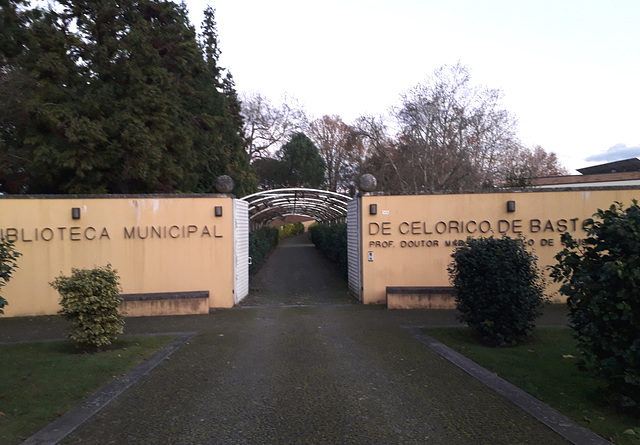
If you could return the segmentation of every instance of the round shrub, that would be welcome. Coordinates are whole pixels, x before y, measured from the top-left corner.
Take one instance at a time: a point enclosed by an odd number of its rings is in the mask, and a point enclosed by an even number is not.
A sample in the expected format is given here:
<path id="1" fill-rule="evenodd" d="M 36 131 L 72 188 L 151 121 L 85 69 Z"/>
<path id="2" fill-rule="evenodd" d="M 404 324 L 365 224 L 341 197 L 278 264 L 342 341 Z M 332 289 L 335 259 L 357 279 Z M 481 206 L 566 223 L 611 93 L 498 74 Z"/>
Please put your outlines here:
<path id="1" fill-rule="evenodd" d="M 543 293 L 544 283 L 537 265 L 537 257 L 526 249 L 523 239 L 504 236 L 500 238 L 469 238 L 464 245 L 457 247 L 452 256 L 453 260 L 448 267 L 451 282 L 456 289 L 456 306 L 460 314 L 459 319 L 465 322 L 479 333 L 483 342 L 493 346 L 506 346 L 515 344 L 522 338 L 531 334 L 535 325 L 535 319 L 541 315 L 540 308 L 545 300 Z"/>
<path id="2" fill-rule="evenodd" d="M 607 210 L 598 209 L 594 219 L 586 220 L 584 226 L 587 230 L 587 237 L 579 242 L 568 233 L 564 233 L 561 239 L 564 247 L 556 256 L 557 262 L 550 275 L 561 284 L 560 290 L 567 298 L 571 328 L 577 341 L 581 367 L 604 379 L 609 387 L 609 394 L 623 406 L 640 407 L 640 208 L 635 200 L 629 208 L 624 209 L 621 203 L 614 204 Z"/>
<path id="3" fill-rule="evenodd" d="M 124 319 L 118 310 L 122 303 L 122 299 L 119 294 L 119 278 L 110 264 L 106 266 L 90 269 L 72 269 L 71 277 L 59 276 L 51 284 L 61 295 L 61 314 L 71 322 L 71 327 L 66 336 L 73 340 L 83 349 L 98 348 L 109 345 L 123 332 Z"/>

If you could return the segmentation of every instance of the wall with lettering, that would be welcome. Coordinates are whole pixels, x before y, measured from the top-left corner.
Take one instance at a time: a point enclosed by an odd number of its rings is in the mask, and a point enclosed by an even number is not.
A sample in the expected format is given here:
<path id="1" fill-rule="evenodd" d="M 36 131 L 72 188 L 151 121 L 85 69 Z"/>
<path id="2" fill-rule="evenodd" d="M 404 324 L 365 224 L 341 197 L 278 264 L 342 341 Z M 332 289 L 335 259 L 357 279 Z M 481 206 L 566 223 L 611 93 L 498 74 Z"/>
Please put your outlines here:
<path id="1" fill-rule="evenodd" d="M 570 232 L 580 240 L 585 234 L 582 224 L 600 208 L 607 208 L 616 201 L 629 205 L 633 198 L 640 198 L 640 190 L 619 189 L 614 190 L 566 191 L 539 191 L 504 193 L 404 196 L 363 196 L 362 201 L 362 264 L 363 302 L 368 303 L 386 303 L 386 286 L 450 286 L 447 270 L 453 250 L 468 237 L 483 237 L 508 235 L 512 237 L 523 236 L 529 246 L 539 258 L 539 265 L 543 268 L 554 263 L 554 256 L 561 248 L 560 238 L 562 233 Z M 565 301 L 551 282 L 547 293 L 556 301 Z"/>
<path id="2" fill-rule="evenodd" d="M 70 275 L 72 267 L 88 268 L 110 264 L 118 271 L 123 293 L 173 292 L 209 290 L 211 307 L 233 307 L 233 262 L 233 198 L 202 195 L 197 197 L 85 198 L 51 198 L 47 199 L 0 197 L 0 236 L 14 241 L 16 249 L 23 254 L 18 261 L 19 268 L 7 286 L 1 291 L 10 304 L 4 308 L 6 316 L 54 314 L 59 310 L 59 295 L 47 284 L 61 274 Z"/>

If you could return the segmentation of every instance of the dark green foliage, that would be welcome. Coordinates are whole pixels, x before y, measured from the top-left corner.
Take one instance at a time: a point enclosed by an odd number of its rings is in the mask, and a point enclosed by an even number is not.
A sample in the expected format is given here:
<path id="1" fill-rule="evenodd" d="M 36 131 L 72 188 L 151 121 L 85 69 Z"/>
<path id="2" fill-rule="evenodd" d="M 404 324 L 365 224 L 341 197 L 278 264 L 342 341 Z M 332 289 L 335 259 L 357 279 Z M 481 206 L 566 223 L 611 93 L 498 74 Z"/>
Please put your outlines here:
<path id="1" fill-rule="evenodd" d="M 309 232 L 311 240 L 319 250 L 333 262 L 336 264 L 341 274 L 346 278 L 348 274 L 347 241 L 347 223 L 336 223 L 334 224 L 314 224 L 309 227 Z"/>
<path id="2" fill-rule="evenodd" d="M 515 344 L 523 337 L 530 335 L 535 325 L 534 320 L 541 315 L 540 308 L 544 300 L 543 292 L 544 284 L 537 266 L 537 259 L 531 252 L 527 251 L 523 240 L 504 236 L 500 238 L 468 238 L 465 245 L 457 247 L 452 255 L 453 261 L 448 267 L 451 281 L 457 290 L 456 307 L 461 314 L 459 318 L 477 331 L 485 342 L 494 346 L 505 346 Z"/>
<path id="3" fill-rule="evenodd" d="M 282 165 L 286 176 L 287 185 L 293 187 L 300 186 L 304 187 L 319 188 L 324 182 L 326 165 L 323 159 L 320 155 L 316 146 L 307 136 L 302 133 L 297 133 L 292 136 L 290 141 L 281 148 L 279 156 Z"/>
<path id="4" fill-rule="evenodd" d="M 252 161 L 252 166 L 255 170 L 258 181 L 259 189 L 264 190 L 275 189 L 285 187 L 288 182 L 286 176 L 283 166 L 278 159 L 270 158 L 259 158 Z"/>
<path id="5" fill-rule="evenodd" d="M 257 174 L 261 189 L 269 189 L 287 187 L 301 187 L 320 188 L 324 183 L 326 165 L 314 143 L 303 133 L 296 133 L 291 138 L 278 152 L 275 159 L 271 158 L 256 159 L 252 164 Z"/>
<path id="6" fill-rule="evenodd" d="M 567 232 L 562 235 L 563 250 L 556 255 L 557 262 L 551 274 L 555 281 L 562 283 L 560 290 L 567 297 L 570 313 L 571 327 L 578 342 L 581 365 L 603 379 L 609 385 L 612 396 L 624 406 L 633 406 L 640 409 L 640 207 L 635 199 L 629 208 L 623 209 L 622 203 L 616 203 L 606 210 L 599 209 L 595 215 L 596 219 L 590 219 L 585 222 L 587 237 L 580 243 Z"/>
<path id="7" fill-rule="evenodd" d="M 288 237 L 304 233 L 305 228 L 302 222 L 296 222 L 298 223 L 288 224 L 278 227 L 279 233 L 279 239 L 281 240 Z"/>
<path id="8" fill-rule="evenodd" d="M 22 255 L 15 250 L 13 242 L 0 237 L 0 288 L 6 285 L 10 279 L 12 274 L 17 267 L 17 258 Z M 7 300 L 0 296 L 0 314 L 4 314 L 3 308 L 8 304 Z"/>
<path id="9" fill-rule="evenodd" d="M 11 38 L 1 30 L 0 112 L 0 174 L 8 179 L 8 191 L 15 192 L 27 186 L 30 193 L 137 193 L 160 192 L 214 192 L 215 177 L 226 173 L 234 179 L 238 196 L 253 191 L 256 185 L 244 149 L 233 82 L 230 77 L 223 79 L 216 61 L 220 50 L 210 48 L 212 33 L 217 36 L 211 8 L 205 15 L 204 43 L 200 44 L 183 5 L 156 0 L 133 1 L 61 0 L 46 10 L 6 8 L 0 18 L 11 27 Z"/>
<path id="10" fill-rule="evenodd" d="M 277 228 L 264 226 L 249 233 L 249 255 L 252 261 L 249 270 L 252 272 L 260 267 L 271 250 L 278 245 L 279 237 L 279 232 Z"/>
<path id="11" fill-rule="evenodd" d="M 84 349 L 98 348 L 109 345 L 123 332 L 124 319 L 118 310 L 122 302 L 119 292 L 118 278 L 116 271 L 108 266 L 89 269 L 72 269 L 71 277 L 59 276 L 50 284 L 61 294 L 61 314 L 71 322 L 71 329 L 66 335 Z"/>

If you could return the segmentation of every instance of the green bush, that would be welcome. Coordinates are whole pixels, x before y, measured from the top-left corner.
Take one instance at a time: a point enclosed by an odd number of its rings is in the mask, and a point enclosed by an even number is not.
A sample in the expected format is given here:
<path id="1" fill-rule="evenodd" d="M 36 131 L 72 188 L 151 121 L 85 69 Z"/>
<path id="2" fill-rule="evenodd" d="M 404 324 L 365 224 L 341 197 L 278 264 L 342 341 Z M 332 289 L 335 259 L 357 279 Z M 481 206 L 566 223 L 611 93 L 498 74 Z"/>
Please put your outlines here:
<path id="1" fill-rule="evenodd" d="M 560 292 L 566 295 L 570 313 L 571 328 L 578 343 L 581 367 L 604 379 L 614 399 L 624 406 L 634 406 L 640 410 L 640 207 L 635 199 L 631 206 L 625 210 L 620 202 L 605 210 L 599 209 L 595 215 L 599 220 L 590 219 L 584 222 L 588 237 L 579 242 L 568 233 L 564 233 L 561 238 L 564 248 L 556 256 L 557 263 L 552 269 L 551 275 L 556 282 L 561 282 Z"/>
<path id="2" fill-rule="evenodd" d="M 457 247 L 452 256 L 453 260 L 448 267 L 451 282 L 457 290 L 456 307 L 461 314 L 459 318 L 479 333 L 483 341 L 492 346 L 506 346 L 515 344 L 522 338 L 531 334 L 535 325 L 535 319 L 541 315 L 540 308 L 545 299 L 543 295 L 544 283 L 537 265 L 537 257 L 527 250 L 523 239 L 504 236 L 500 238 L 469 238 L 464 245 Z"/>
<path id="3" fill-rule="evenodd" d="M 61 314 L 71 322 L 71 328 L 66 336 L 75 341 L 79 347 L 86 349 L 97 348 L 111 344 L 123 331 L 124 319 L 118 310 L 122 302 L 119 292 L 118 277 L 114 269 L 108 266 L 89 269 L 72 269 L 71 277 L 60 276 L 50 283 L 61 295 Z"/>
<path id="4" fill-rule="evenodd" d="M 249 235 L 249 256 L 253 259 L 249 268 L 250 272 L 256 270 L 264 261 L 270 251 L 278 244 L 279 238 L 279 232 L 277 228 L 273 227 L 267 227 L 265 226 L 253 231 Z"/>
<path id="5" fill-rule="evenodd" d="M 289 224 L 278 227 L 279 233 L 279 240 L 292 236 L 304 233 L 305 228 L 302 222 L 296 222 L 298 223 Z"/>
<path id="6" fill-rule="evenodd" d="M 17 267 L 17 258 L 22 255 L 15 250 L 13 242 L 0 237 L 0 288 L 6 285 L 10 279 L 12 274 Z M 0 314 L 4 314 L 3 308 L 8 304 L 7 300 L 0 295 Z"/>
<path id="7" fill-rule="evenodd" d="M 346 223 L 337 223 L 333 224 L 314 224 L 309 227 L 309 232 L 310 238 L 317 248 L 334 263 L 336 264 L 342 275 L 346 278 L 348 274 L 347 241 L 347 227 Z"/>

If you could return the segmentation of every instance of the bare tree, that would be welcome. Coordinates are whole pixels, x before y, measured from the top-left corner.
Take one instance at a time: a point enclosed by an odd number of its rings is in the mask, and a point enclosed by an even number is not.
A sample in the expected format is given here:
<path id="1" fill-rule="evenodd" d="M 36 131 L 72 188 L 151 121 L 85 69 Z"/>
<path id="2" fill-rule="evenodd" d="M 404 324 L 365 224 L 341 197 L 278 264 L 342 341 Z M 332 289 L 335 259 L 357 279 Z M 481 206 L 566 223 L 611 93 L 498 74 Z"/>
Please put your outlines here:
<path id="1" fill-rule="evenodd" d="M 503 93 L 499 90 L 473 85 L 469 71 L 464 65 L 441 66 L 424 82 L 407 91 L 401 98 L 401 104 L 384 116 L 361 116 L 351 125 L 346 125 L 339 116 L 325 116 L 309 123 L 303 110 L 297 103 L 286 98 L 281 106 L 275 106 L 260 94 L 243 97 L 243 114 L 250 158 L 254 160 L 274 156 L 277 151 L 293 134 L 302 131 L 314 141 L 327 166 L 326 183 L 330 190 L 339 191 L 354 190 L 361 174 L 372 173 L 377 177 L 379 188 L 391 193 L 411 194 L 441 192 L 455 192 L 508 185 L 522 182 L 522 178 L 566 173 L 554 153 L 547 153 L 541 147 L 525 148 L 516 136 L 516 120 L 501 104 Z"/>
<path id="2" fill-rule="evenodd" d="M 399 129 L 399 147 L 409 164 L 404 174 L 408 193 L 419 193 L 441 191 L 457 191 L 475 189 L 487 184 L 502 155 L 518 147 L 519 143 L 515 133 L 515 119 L 499 106 L 502 95 L 500 91 L 472 85 L 469 70 L 459 63 L 452 66 L 444 66 L 436 70 L 433 76 L 409 91 L 402 98 L 402 104 L 395 114 Z"/>
<path id="3" fill-rule="evenodd" d="M 536 146 L 530 149 L 522 146 L 519 150 L 513 152 L 508 156 L 501 160 L 501 164 L 498 171 L 499 185 L 503 185 L 509 187 L 522 187 L 530 185 L 531 178 L 550 176 L 559 176 L 569 174 L 568 170 L 561 164 L 556 154 L 552 152 L 547 152 L 540 146 Z"/>
<path id="4" fill-rule="evenodd" d="M 242 109 L 241 113 L 244 120 L 244 136 L 247 143 L 247 149 L 250 160 L 266 157 L 272 157 L 277 149 L 287 142 L 293 134 L 305 130 L 307 119 L 304 111 L 295 99 L 285 96 L 281 105 L 273 105 L 270 100 L 258 93 L 241 95 Z"/>
<path id="5" fill-rule="evenodd" d="M 376 177 L 380 188 L 391 193 L 407 193 L 407 184 L 403 172 L 406 162 L 401 156 L 397 148 L 398 144 L 390 133 L 389 127 L 383 117 L 369 116 L 360 116 L 354 123 L 354 137 L 358 139 L 359 153 L 358 161 L 359 167 L 358 173 L 354 176 L 358 177 L 365 173 L 371 173 Z"/>
<path id="6" fill-rule="evenodd" d="M 339 116 L 324 116 L 309 123 L 309 136 L 316 144 L 326 164 L 326 187 L 332 191 L 347 191 L 353 182 L 353 177 L 354 172 L 353 165 L 358 163 L 362 150 L 358 138 L 355 137 L 353 128 L 343 122 Z"/>

